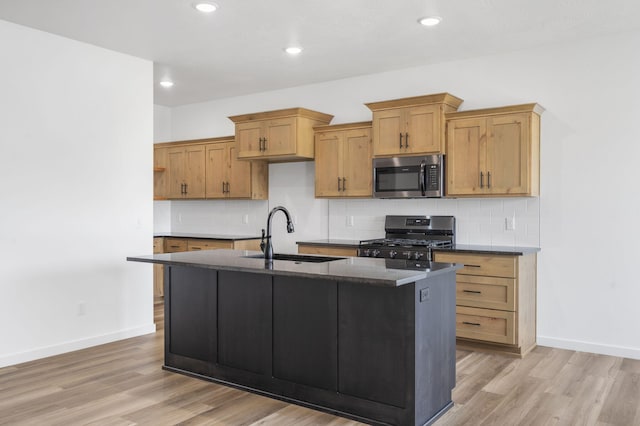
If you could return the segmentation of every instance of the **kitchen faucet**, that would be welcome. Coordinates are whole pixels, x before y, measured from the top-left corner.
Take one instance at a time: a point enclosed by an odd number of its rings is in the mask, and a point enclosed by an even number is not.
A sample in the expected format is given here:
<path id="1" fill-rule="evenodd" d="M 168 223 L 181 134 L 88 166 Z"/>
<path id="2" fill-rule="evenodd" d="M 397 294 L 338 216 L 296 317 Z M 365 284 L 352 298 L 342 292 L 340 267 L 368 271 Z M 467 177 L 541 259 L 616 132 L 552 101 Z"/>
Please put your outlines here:
<path id="1" fill-rule="evenodd" d="M 281 206 L 277 206 L 271 210 L 268 216 L 267 223 L 266 236 L 265 233 L 265 229 L 262 229 L 262 239 L 260 244 L 260 248 L 264 253 L 265 262 L 272 262 L 273 258 L 273 250 L 271 240 L 271 229 L 272 217 L 277 211 L 281 211 L 285 214 L 287 222 L 287 232 L 290 233 L 294 232 L 294 226 L 290 216 L 289 211 L 285 207 Z"/>

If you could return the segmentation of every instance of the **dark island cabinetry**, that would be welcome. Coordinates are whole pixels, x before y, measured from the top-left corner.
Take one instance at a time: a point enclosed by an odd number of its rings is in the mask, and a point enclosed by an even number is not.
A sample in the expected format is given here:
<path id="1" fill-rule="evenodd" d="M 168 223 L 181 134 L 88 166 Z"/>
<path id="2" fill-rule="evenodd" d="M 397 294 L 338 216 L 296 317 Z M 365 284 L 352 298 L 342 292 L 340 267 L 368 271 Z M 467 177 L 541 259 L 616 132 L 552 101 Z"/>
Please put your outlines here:
<path id="1" fill-rule="evenodd" d="M 165 369 L 236 386 L 266 395 L 374 424 L 415 425 L 429 424 L 451 406 L 451 391 L 455 384 L 455 270 L 396 287 L 387 287 L 333 279 L 287 276 L 173 265 L 165 267 Z"/>

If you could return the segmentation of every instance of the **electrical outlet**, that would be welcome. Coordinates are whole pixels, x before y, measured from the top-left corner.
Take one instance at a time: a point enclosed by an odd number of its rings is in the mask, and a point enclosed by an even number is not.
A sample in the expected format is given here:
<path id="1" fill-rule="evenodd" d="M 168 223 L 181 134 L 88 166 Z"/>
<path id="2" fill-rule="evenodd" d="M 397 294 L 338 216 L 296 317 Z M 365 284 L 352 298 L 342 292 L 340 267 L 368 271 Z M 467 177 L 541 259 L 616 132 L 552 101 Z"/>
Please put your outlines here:
<path id="1" fill-rule="evenodd" d="M 250 215 L 246 214 L 243 216 L 242 223 L 244 224 L 248 224 L 249 222 L 249 216 Z"/>
<path id="2" fill-rule="evenodd" d="M 77 307 L 77 316 L 84 316 L 86 313 L 86 303 L 83 301 L 79 301 Z"/>
<path id="3" fill-rule="evenodd" d="M 420 290 L 420 302 L 428 301 L 430 298 L 430 287 L 426 287 L 426 288 Z"/>
<path id="4" fill-rule="evenodd" d="M 352 216 L 347 216 L 346 225 L 348 227 L 353 227 L 354 225 L 354 216 L 350 215 Z"/>
<path id="5" fill-rule="evenodd" d="M 506 217 L 505 220 L 505 230 L 510 231 L 516 230 L 515 229 L 515 216 L 511 217 Z"/>
<path id="6" fill-rule="evenodd" d="M 182 214 L 180 213 L 178 213 L 178 222 L 181 223 L 182 223 Z"/>

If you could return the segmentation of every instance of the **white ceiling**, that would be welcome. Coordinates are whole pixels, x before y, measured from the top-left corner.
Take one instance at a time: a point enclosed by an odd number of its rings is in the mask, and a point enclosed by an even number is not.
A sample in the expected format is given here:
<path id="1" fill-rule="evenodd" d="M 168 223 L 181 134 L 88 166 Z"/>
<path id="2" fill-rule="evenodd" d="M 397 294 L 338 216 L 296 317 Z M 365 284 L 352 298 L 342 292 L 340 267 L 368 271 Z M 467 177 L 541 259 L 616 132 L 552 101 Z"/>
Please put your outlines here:
<path id="1" fill-rule="evenodd" d="M 154 61 L 154 103 L 173 106 L 434 63 L 632 30 L 640 28 L 640 0 L 280 0 L 213 0 L 221 7 L 212 15 L 203 15 L 191 7 L 191 0 L 0 0 L 0 19 L 31 27 Z M 444 18 L 440 26 L 428 28 L 417 24 L 418 18 L 435 14 Z M 300 56 L 290 57 L 281 50 L 289 44 L 298 44 L 305 49 Z M 170 90 L 159 87 L 157 83 L 166 76 L 176 83 Z"/>

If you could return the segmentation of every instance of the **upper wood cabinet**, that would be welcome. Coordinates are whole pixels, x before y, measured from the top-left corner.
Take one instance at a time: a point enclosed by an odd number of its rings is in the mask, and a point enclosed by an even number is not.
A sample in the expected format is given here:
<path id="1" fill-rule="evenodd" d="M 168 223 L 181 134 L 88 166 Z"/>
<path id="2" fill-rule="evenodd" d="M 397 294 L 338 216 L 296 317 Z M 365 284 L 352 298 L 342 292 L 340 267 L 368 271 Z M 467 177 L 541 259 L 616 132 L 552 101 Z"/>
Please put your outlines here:
<path id="1" fill-rule="evenodd" d="M 268 165 L 264 162 L 238 161 L 236 144 L 232 136 L 163 143 L 154 145 L 154 199 L 214 199 L 223 198 L 246 199 L 268 199 Z"/>
<path id="2" fill-rule="evenodd" d="M 315 127 L 315 197 L 372 197 L 372 161 L 371 122 L 362 122 L 338 125 Z"/>
<path id="3" fill-rule="evenodd" d="M 365 104 L 373 113 L 373 156 L 378 157 L 435 153 L 445 153 L 445 113 L 457 110 L 463 100 L 447 93 L 429 95 L 386 101 Z"/>
<path id="4" fill-rule="evenodd" d="M 268 199 L 268 164 L 261 161 L 242 161 L 237 159 L 237 148 L 234 140 L 223 140 L 218 143 L 206 145 L 206 198 L 264 199 Z"/>
<path id="5" fill-rule="evenodd" d="M 235 136 L 239 159 L 259 159 L 276 162 L 312 160 L 314 156 L 313 126 L 325 125 L 329 123 L 334 116 L 302 108 L 292 108 L 281 110 L 248 114 L 229 117 L 235 124 Z"/>
<path id="6" fill-rule="evenodd" d="M 205 154 L 204 146 L 200 145 L 171 146 L 167 150 L 167 167 L 168 189 L 168 198 L 175 199 L 196 199 L 205 197 L 205 184 L 204 180 Z"/>
<path id="7" fill-rule="evenodd" d="M 447 115 L 446 196 L 539 196 L 539 188 L 540 114 L 545 110 L 537 104 L 527 104 L 506 107 L 449 113 Z"/>

